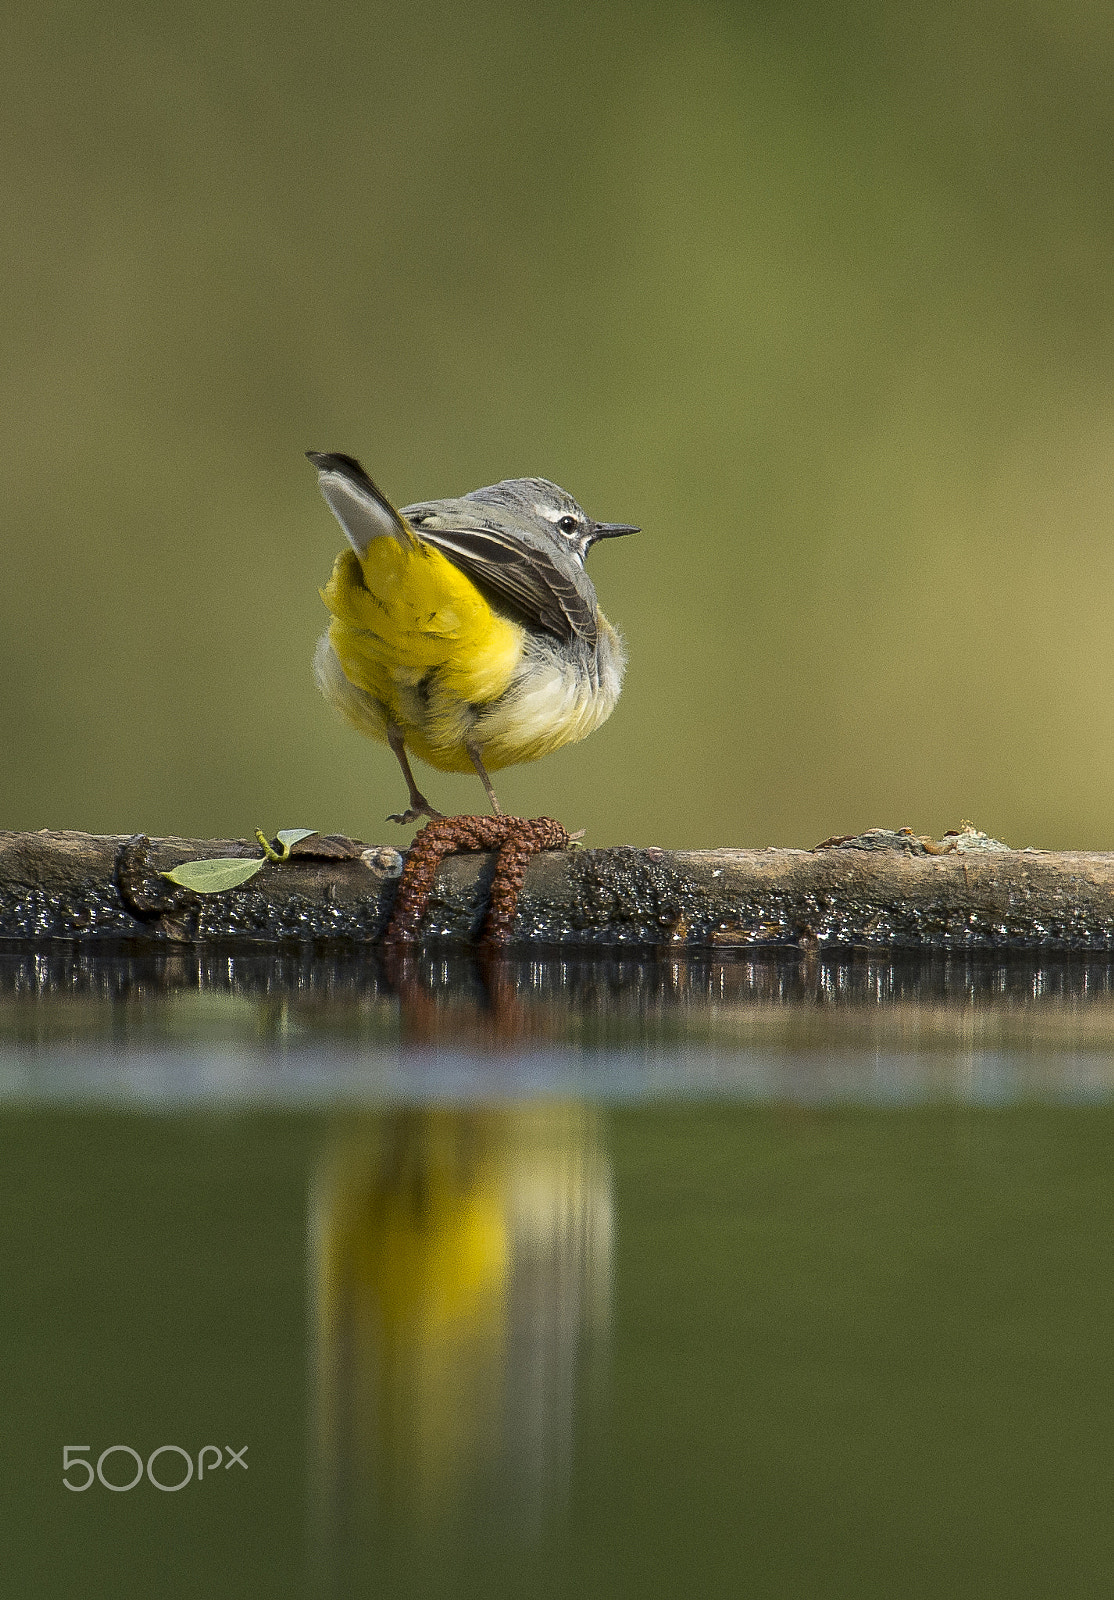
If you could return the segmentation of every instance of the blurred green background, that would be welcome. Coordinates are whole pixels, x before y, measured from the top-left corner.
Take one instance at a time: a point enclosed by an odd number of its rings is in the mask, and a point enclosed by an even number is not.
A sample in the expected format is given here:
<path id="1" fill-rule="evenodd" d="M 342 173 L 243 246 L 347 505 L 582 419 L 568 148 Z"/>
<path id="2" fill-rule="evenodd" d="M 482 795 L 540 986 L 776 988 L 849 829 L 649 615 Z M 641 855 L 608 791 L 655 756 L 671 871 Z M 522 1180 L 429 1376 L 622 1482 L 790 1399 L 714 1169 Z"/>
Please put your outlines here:
<path id="1" fill-rule="evenodd" d="M 382 815 L 405 800 L 391 755 L 348 731 L 316 695 L 308 663 L 326 616 L 317 595 L 340 539 L 301 453 L 308 447 L 356 453 L 397 501 L 461 492 L 507 475 L 544 474 L 569 487 L 598 518 L 641 522 L 639 539 L 599 548 L 590 564 L 605 610 L 627 635 L 632 664 L 617 715 L 587 743 L 500 778 L 507 807 L 557 814 L 597 843 L 810 845 L 826 834 L 880 824 L 940 831 L 964 818 L 1017 845 L 1114 845 L 1114 555 L 1108 535 L 1114 488 L 1114 11 L 1086 0 L 758 3 L 449 4 L 34 5 L 7 21 L 2 66 L 2 504 L 0 824 L 217 835 L 301 824 L 402 841 Z M 427 791 L 445 809 L 479 808 L 478 783 L 435 774 Z"/>

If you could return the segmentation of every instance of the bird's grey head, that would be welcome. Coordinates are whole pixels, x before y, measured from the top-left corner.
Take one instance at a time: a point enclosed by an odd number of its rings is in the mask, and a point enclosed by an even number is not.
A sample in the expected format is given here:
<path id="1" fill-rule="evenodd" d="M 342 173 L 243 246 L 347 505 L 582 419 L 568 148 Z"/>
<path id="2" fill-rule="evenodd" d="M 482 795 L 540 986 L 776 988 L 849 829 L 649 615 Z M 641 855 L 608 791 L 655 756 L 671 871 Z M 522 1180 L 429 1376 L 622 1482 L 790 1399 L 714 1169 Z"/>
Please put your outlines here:
<path id="1" fill-rule="evenodd" d="M 600 539 L 620 536 L 641 531 L 632 525 L 599 523 L 590 518 L 572 496 L 551 481 L 539 478 L 510 479 L 469 493 L 466 499 L 510 511 L 513 515 L 564 543 L 582 567 L 590 547 Z"/>

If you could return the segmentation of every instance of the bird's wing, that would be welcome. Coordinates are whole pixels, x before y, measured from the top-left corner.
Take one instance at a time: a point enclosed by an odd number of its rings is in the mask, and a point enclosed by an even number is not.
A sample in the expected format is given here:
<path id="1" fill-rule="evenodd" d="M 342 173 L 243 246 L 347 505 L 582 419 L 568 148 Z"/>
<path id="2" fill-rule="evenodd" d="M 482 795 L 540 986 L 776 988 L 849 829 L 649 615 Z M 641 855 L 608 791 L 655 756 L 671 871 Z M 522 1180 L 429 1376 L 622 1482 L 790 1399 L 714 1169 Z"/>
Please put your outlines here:
<path id="1" fill-rule="evenodd" d="M 563 640 L 581 639 L 593 647 L 597 637 L 597 610 L 593 596 L 585 596 L 572 575 L 564 571 L 543 547 L 510 531 L 487 525 L 472 507 L 467 514 L 447 514 L 433 509 L 409 508 L 403 513 L 421 540 L 429 543 L 480 586 L 487 588 L 530 622 Z"/>

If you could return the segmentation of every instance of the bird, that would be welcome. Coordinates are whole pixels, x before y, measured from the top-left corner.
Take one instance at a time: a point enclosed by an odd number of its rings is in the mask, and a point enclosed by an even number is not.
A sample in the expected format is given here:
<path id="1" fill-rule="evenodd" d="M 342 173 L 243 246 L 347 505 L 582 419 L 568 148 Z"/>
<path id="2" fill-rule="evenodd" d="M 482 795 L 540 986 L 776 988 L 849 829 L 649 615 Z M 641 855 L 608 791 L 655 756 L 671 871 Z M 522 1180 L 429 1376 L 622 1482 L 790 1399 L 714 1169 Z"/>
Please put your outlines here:
<path id="1" fill-rule="evenodd" d="M 624 642 L 600 610 L 584 561 L 595 542 L 642 531 L 634 525 L 593 521 L 569 493 L 545 478 L 510 479 L 460 496 L 395 508 L 353 456 L 308 450 L 324 498 L 348 538 L 321 595 L 332 617 L 313 658 L 315 679 L 325 698 L 361 733 L 389 746 L 400 765 L 409 793 L 409 807 L 387 819 L 404 824 L 443 817 L 419 789 L 409 760 L 412 754 L 440 771 L 478 774 L 495 815 L 503 816 L 489 773 L 535 759 L 587 736 L 608 718 L 619 697 L 626 661 Z"/>

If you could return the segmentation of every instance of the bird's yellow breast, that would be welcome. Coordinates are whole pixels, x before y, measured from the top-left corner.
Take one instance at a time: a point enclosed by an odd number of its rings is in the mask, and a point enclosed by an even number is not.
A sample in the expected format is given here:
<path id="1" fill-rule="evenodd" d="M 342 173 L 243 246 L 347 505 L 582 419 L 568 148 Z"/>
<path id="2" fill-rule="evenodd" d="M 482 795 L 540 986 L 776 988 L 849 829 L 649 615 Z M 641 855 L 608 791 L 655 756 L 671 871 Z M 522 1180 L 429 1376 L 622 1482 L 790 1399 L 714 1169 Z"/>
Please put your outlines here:
<path id="1" fill-rule="evenodd" d="M 522 626 L 497 614 L 474 584 L 438 551 L 420 542 L 405 550 L 395 538 L 374 539 L 361 560 L 351 549 L 340 553 L 322 597 L 333 616 L 327 639 L 348 684 L 363 694 L 354 698 L 319 665 L 319 678 L 326 693 L 361 731 L 386 741 L 388 720 L 398 726 L 414 753 L 441 770 L 473 770 L 465 745 L 472 707 L 497 701 L 509 687 L 522 658 L 525 634 Z"/>

